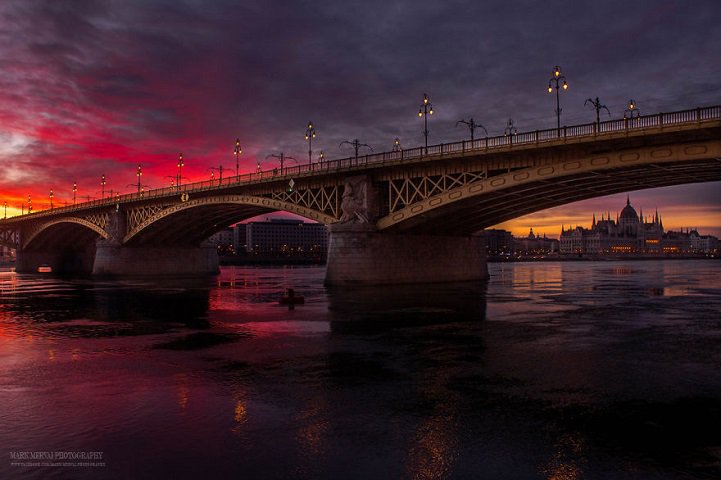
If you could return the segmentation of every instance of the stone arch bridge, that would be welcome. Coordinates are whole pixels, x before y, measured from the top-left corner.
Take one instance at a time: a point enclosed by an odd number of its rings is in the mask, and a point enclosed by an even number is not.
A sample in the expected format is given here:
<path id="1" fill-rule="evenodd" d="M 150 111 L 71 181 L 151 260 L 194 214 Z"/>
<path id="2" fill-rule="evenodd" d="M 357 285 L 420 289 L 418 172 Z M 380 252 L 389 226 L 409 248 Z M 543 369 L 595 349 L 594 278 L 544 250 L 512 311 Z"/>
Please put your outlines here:
<path id="1" fill-rule="evenodd" d="M 501 222 L 558 205 L 609 194 L 663 186 L 721 180 L 721 106 L 690 110 L 431 146 L 349 158 L 268 171 L 114 197 L 0 220 L 0 244 L 18 249 L 17 271 L 35 271 L 40 264 L 49 264 L 57 270 L 76 270 L 101 274 L 193 274 L 217 272 L 218 263 L 214 248 L 203 243 L 210 235 L 233 223 L 272 211 L 287 211 L 332 226 L 326 281 L 329 285 L 461 280 L 485 277 L 485 256 L 477 232 Z"/>

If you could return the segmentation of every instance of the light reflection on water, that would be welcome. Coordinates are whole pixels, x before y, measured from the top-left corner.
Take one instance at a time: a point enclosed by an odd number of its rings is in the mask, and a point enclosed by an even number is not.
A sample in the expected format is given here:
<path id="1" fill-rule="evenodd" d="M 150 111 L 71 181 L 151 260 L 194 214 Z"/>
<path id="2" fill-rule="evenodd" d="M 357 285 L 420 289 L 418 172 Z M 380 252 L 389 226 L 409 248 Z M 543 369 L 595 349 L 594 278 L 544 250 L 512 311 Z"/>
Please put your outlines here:
<path id="1" fill-rule="evenodd" d="M 489 284 L 336 289 L 322 287 L 323 268 L 225 268 L 218 278 L 199 281 L 87 281 L 0 273 L 0 445 L 7 460 L 10 451 L 104 451 L 107 468 L 66 470 L 59 467 L 24 469 L 0 461 L 0 478 L 114 478 L 206 478 L 211 469 L 219 478 L 241 475 L 248 478 L 699 478 L 721 474 L 721 379 L 717 373 L 721 360 L 721 263 L 712 261 L 649 261 L 492 264 Z M 290 286 L 306 298 L 304 304 L 291 309 L 278 303 L 279 296 Z"/>

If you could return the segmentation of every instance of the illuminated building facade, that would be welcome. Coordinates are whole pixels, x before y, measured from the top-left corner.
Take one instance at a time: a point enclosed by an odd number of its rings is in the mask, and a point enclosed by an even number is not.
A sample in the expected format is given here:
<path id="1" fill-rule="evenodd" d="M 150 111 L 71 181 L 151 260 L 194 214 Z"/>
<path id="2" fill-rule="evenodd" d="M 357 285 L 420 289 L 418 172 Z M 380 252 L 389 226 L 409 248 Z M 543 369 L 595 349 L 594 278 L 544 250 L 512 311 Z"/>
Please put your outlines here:
<path id="1" fill-rule="evenodd" d="M 298 220 L 271 219 L 265 222 L 250 222 L 246 224 L 246 252 L 257 254 L 290 255 L 326 254 L 328 244 L 328 230 L 324 224 L 316 223 L 308 223 Z"/>
<path id="2" fill-rule="evenodd" d="M 708 235 L 702 236 L 696 231 L 677 232 L 673 231 L 664 232 L 663 222 L 657 210 L 652 216 L 645 217 L 643 213 L 637 214 L 628 197 L 626 205 L 617 216 L 615 221 L 610 218 L 610 214 L 602 215 L 600 221 L 593 215 L 591 229 L 579 227 L 565 229 L 563 226 L 560 238 L 560 250 L 562 254 L 627 254 L 648 253 L 652 254 L 685 253 L 711 253 L 718 250 L 718 238 Z"/>

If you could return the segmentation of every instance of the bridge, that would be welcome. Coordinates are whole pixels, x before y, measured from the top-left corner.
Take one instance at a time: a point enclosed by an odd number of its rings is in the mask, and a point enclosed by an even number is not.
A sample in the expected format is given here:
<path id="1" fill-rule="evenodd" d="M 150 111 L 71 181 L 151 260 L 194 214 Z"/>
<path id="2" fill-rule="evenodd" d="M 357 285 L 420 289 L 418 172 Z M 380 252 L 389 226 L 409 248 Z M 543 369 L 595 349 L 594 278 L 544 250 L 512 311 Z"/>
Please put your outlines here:
<path id="1" fill-rule="evenodd" d="M 171 274 L 198 274 L 218 272 L 218 256 L 205 239 L 225 227 L 251 217 L 274 211 L 288 211 L 331 226 L 326 283 L 336 285 L 466 280 L 486 277 L 485 255 L 481 239 L 476 234 L 480 230 L 523 215 L 575 201 L 627 191 L 673 185 L 721 180 L 721 106 L 709 107 L 444 144 L 326 161 L 111 197 L 0 220 L 0 244 L 17 249 L 17 271 L 36 271 L 40 264 L 49 264 L 56 270 L 82 271 L 98 275 Z"/>

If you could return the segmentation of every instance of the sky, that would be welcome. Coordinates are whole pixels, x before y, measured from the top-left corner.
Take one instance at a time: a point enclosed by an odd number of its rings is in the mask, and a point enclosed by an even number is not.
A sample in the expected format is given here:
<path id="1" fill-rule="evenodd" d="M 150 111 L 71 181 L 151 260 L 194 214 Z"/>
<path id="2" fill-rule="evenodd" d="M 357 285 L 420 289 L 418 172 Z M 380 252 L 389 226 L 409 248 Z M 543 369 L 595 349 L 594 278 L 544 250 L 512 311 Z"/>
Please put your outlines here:
<path id="1" fill-rule="evenodd" d="M 433 1 L 411 0 L 316 1 L 48 0 L 3 0 L 0 7 L 0 202 L 8 202 L 7 216 L 17 214 L 30 194 L 34 210 L 48 208 L 51 188 L 56 206 L 72 201 L 72 182 L 78 182 L 78 200 L 101 196 L 100 175 L 107 176 L 106 190 L 133 192 L 137 165 L 142 164 L 145 188 L 169 187 L 181 151 L 184 156 L 184 182 L 210 179 L 211 166 L 235 170 L 234 139 L 241 141 L 240 172 L 277 166 L 265 157 L 280 153 L 307 161 L 306 125 L 311 119 L 318 134 L 313 144 L 314 158 L 323 149 L 326 160 L 348 156 L 351 150 L 338 148 L 341 141 L 358 139 L 378 152 L 389 150 L 397 136 L 405 149 L 423 144 L 423 123 L 416 114 L 426 92 L 435 110 L 429 121 L 429 144 L 468 139 L 468 131 L 455 123 L 471 117 L 493 135 L 501 135 L 509 117 L 520 131 L 555 127 L 555 96 L 546 92 L 552 68 L 559 64 L 570 88 L 561 93 L 562 125 L 594 122 L 596 113 L 583 100 L 598 97 L 614 118 L 621 118 L 628 99 L 634 99 L 642 115 L 721 104 L 721 3 L 716 0 L 678 1 Z M 658 207 L 667 228 L 695 227 L 721 237 L 721 182 L 631 192 L 631 204 L 649 214 Z M 557 237 L 562 225 L 589 225 L 592 213 L 611 212 L 612 218 L 626 204 L 625 194 L 574 203 L 529 215 L 501 225 L 519 235 L 534 232 Z"/>

